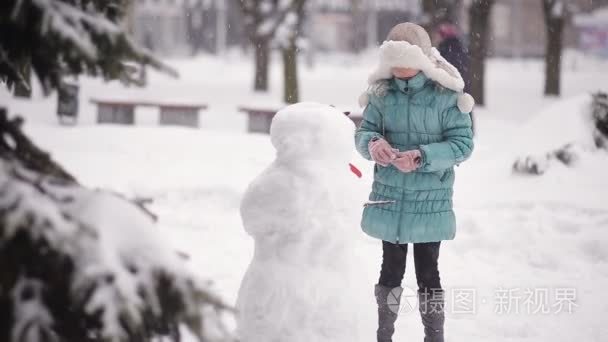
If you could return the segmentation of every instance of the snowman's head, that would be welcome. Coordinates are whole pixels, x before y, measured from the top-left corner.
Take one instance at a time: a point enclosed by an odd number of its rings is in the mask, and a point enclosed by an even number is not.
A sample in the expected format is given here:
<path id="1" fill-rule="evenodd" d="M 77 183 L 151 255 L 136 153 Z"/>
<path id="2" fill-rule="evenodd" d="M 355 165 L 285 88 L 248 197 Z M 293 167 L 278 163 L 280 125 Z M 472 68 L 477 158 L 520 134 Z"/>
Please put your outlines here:
<path id="1" fill-rule="evenodd" d="M 273 119 L 270 132 L 272 143 L 277 151 L 277 158 L 283 160 L 315 160 L 339 163 L 343 165 L 350 160 L 354 146 L 354 135 L 355 125 L 344 113 L 331 106 L 317 103 L 304 102 L 288 106 L 278 112 Z"/>

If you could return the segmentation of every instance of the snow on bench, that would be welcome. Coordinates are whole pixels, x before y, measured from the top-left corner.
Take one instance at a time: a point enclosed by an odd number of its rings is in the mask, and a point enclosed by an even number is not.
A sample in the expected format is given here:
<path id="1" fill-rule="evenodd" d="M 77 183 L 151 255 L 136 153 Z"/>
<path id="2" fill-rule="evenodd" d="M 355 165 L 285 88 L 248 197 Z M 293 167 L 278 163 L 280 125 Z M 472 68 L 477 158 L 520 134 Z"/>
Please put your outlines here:
<path id="1" fill-rule="evenodd" d="M 97 123 L 114 123 L 132 125 L 135 123 L 135 107 L 158 107 L 160 111 L 159 125 L 177 125 L 191 127 L 199 127 L 199 112 L 208 108 L 207 104 L 180 102 L 166 102 L 141 100 L 91 99 L 90 101 L 97 105 Z"/>

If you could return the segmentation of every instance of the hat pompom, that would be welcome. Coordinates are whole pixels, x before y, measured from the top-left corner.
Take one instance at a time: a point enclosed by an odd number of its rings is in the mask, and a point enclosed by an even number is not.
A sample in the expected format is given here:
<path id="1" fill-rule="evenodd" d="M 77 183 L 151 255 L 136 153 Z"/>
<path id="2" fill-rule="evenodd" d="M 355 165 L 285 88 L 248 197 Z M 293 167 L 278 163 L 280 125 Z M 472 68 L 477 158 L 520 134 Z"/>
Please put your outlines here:
<path id="1" fill-rule="evenodd" d="M 475 100 L 474 99 L 470 94 L 466 93 L 463 93 L 458 96 L 457 105 L 459 109 L 462 113 L 471 113 L 473 109 L 475 104 Z"/>

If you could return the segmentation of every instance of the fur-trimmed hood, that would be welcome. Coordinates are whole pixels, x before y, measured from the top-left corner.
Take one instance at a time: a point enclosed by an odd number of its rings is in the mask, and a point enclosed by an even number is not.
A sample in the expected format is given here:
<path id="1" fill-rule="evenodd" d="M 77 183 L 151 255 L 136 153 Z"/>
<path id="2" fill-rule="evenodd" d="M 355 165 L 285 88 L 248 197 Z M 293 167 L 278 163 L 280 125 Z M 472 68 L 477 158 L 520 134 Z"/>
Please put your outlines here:
<path id="1" fill-rule="evenodd" d="M 431 48 L 427 54 L 418 46 L 409 43 L 405 41 L 389 41 L 384 42 L 380 48 L 380 60 L 378 65 L 368 78 L 368 89 L 359 97 L 359 104 L 363 107 L 367 105 L 369 101 L 369 95 L 383 96 L 385 80 L 392 79 L 392 68 L 399 67 L 411 68 L 420 70 L 429 78 L 445 88 L 450 89 L 460 94 L 458 100 L 458 106 L 461 112 L 466 113 L 471 112 L 474 106 L 474 100 L 471 95 L 463 92 L 464 86 L 464 80 L 456 68 L 444 59 L 436 48 Z"/>

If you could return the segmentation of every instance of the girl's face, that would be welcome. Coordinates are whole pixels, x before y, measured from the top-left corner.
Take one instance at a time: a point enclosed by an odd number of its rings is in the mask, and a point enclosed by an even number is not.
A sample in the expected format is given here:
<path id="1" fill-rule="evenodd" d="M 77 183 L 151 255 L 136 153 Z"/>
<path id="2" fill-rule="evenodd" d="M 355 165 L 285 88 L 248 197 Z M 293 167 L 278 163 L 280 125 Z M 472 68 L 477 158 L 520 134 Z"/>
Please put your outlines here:
<path id="1" fill-rule="evenodd" d="M 392 68 L 392 73 L 394 77 L 399 78 L 406 79 L 411 78 L 417 75 L 420 71 L 420 70 L 409 68 Z"/>

